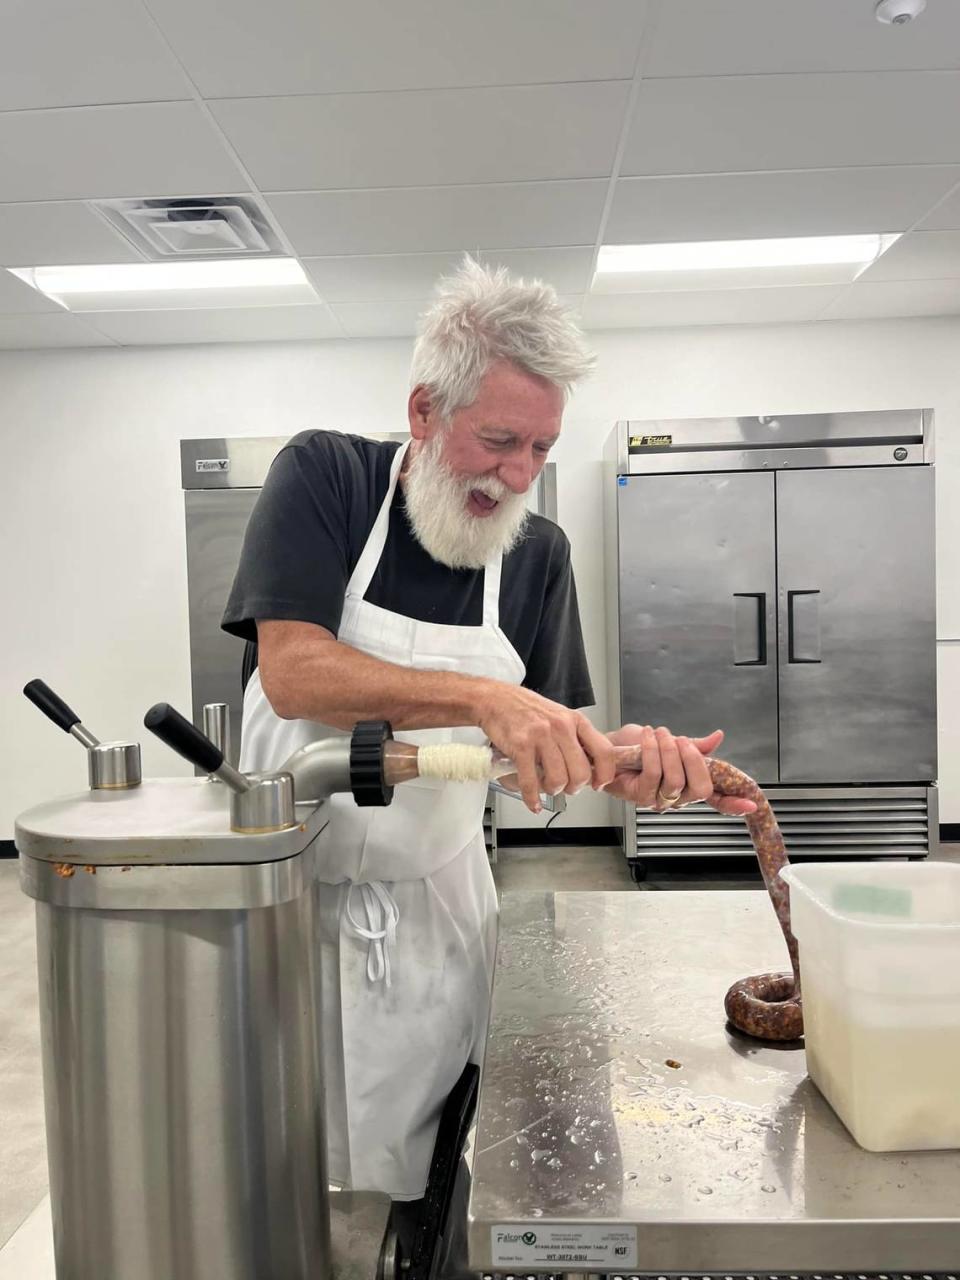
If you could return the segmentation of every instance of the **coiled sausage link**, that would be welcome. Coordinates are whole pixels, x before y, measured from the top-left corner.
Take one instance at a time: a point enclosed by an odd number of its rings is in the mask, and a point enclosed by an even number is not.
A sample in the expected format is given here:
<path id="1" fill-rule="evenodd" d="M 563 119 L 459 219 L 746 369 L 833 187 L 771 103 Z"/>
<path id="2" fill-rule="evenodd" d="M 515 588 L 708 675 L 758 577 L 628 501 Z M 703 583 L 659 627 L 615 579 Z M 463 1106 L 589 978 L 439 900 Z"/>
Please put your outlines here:
<path id="1" fill-rule="evenodd" d="M 797 942 L 791 930 L 789 887 L 779 876 L 780 869 L 788 864 L 783 838 L 770 803 L 756 782 L 727 762 L 710 758 L 707 765 L 716 791 L 722 794 L 746 798 L 756 803 L 756 812 L 745 816 L 764 882 L 786 942 L 792 969 L 791 973 L 771 973 L 745 978 L 731 986 L 725 997 L 724 1008 L 731 1023 L 746 1034 L 760 1039 L 782 1041 L 797 1039 L 803 1035 L 802 1003 Z"/>

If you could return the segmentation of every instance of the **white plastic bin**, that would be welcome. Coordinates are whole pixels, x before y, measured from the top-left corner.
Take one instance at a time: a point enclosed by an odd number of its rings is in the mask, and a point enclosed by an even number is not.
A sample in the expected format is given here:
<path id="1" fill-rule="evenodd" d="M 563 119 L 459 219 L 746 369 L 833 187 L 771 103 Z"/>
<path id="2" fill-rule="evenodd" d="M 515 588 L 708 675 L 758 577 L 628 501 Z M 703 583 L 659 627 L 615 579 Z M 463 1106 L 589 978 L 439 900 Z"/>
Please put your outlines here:
<path id="1" fill-rule="evenodd" d="M 793 865 L 780 872 L 791 888 L 792 927 L 799 943 L 807 1064 L 810 1075 L 859 1144 L 872 1151 L 960 1148 L 960 866 L 947 863 L 835 863 Z"/>

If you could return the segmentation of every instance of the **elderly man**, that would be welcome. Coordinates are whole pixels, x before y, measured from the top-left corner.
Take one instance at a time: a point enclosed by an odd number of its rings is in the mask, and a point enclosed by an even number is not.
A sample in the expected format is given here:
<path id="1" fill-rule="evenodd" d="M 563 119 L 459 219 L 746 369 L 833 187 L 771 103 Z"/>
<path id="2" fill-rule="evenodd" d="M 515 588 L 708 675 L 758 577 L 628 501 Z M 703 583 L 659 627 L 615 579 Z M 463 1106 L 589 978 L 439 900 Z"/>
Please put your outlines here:
<path id="1" fill-rule="evenodd" d="M 559 436 L 565 398 L 593 364 L 580 333 L 550 287 L 486 270 L 468 259 L 457 274 L 441 282 L 415 348 L 408 411 L 410 440 L 402 446 L 323 430 L 301 433 L 278 454 L 250 522 L 224 628 L 258 643 L 258 665 L 245 691 L 241 767 L 274 769 L 298 746 L 366 719 L 385 719 L 411 741 L 491 742 L 518 763 L 518 788 L 531 811 L 540 811 L 540 794 L 599 787 L 643 805 L 664 807 L 704 798 L 734 813 L 738 804 L 714 797 L 702 756 L 720 737 L 693 741 L 633 726 L 607 738 L 577 708 L 593 703 L 567 540 L 555 524 L 526 512 L 525 497 Z M 469 1060 L 479 1061 L 485 1032 L 496 923 L 496 900 L 482 835 L 485 786 L 418 782 L 402 786 L 386 809 L 360 809 L 348 798 L 335 798 L 322 842 L 318 903 L 324 986 L 322 1001 L 331 1178 L 349 1187 L 384 1190 L 399 1201 L 422 1196 L 442 1104 Z M 611 740 L 644 743 L 644 773 L 616 776 Z"/>

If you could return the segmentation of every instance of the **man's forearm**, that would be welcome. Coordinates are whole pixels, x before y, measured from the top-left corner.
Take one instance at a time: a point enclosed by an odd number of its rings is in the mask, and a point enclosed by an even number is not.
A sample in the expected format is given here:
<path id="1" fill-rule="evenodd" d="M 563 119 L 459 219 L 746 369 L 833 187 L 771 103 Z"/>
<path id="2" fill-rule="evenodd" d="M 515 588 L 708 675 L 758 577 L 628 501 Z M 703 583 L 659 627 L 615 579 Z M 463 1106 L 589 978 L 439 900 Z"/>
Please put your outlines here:
<path id="1" fill-rule="evenodd" d="M 380 660 L 336 640 L 308 636 L 285 640 L 281 648 L 261 641 L 260 668 L 263 689 L 276 713 L 286 719 L 303 719 L 347 729 L 363 719 L 388 719 L 395 729 L 437 728 L 478 723 L 478 706 L 488 680 L 459 673 L 413 669 Z"/>

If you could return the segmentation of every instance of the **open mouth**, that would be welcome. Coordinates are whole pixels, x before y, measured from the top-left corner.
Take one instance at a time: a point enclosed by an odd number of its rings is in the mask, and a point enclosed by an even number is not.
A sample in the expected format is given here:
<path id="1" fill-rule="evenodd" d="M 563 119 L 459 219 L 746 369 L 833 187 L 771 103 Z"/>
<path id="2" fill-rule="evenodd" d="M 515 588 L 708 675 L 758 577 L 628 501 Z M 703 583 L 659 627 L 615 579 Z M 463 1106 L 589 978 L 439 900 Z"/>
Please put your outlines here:
<path id="1" fill-rule="evenodd" d="M 480 490 L 472 489 L 469 494 L 468 501 L 468 507 L 474 514 L 489 515 L 498 508 L 498 501 Z"/>

